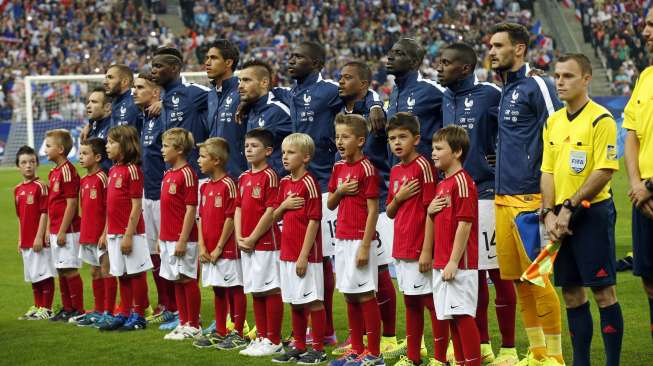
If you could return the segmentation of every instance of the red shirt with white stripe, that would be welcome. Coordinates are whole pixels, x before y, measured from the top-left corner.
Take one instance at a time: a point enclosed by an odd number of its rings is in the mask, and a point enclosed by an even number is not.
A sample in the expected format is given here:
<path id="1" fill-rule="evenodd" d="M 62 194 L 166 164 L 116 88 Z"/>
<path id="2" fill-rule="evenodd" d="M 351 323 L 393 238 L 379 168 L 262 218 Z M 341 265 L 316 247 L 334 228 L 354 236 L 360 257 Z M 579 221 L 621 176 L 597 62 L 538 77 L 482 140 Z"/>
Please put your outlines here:
<path id="1" fill-rule="evenodd" d="M 367 199 L 379 198 L 379 181 L 380 177 L 376 169 L 366 156 L 354 163 L 349 163 L 344 160 L 338 161 L 334 165 L 328 186 L 329 192 L 334 193 L 338 187 L 342 184 L 349 178 L 350 182 L 354 180 L 358 182 L 358 193 L 355 195 L 349 195 L 343 196 L 339 202 L 336 227 L 336 238 L 346 240 L 362 240 L 364 235 L 367 217 L 368 216 Z"/>
<path id="2" fill-rule="evenodd" d="M 239 194 L 237 198 L 237 207 L 241 208 L 241 235 L 246 238 L 252 233 L 267 208 L 274 208 L 274 204 L 277 198 L 279 184 L 277 175 L 273 169 L 268 167 L 260 171 L 256 172 L 249 170 L 243 173 L 239 178 Z M 255 245 L 255 250 L 264 251 L 278 250 L 280 245 L 281 233 L 277 223 L 273 223 L 271 228 L 261 236 Z"/>
<path id="3" fill-rule="evenodd" d="M 198 177 L 188 163 L 180 168 L 167 170 L 164 176 L 161 188 L 160 205 L 161 217 L 160 240 L 169 241 L 178 241 L 181 235 L 186 211 L 186 206 L 197 206 L 198 194 Z M 189 242 L 197 242 L 197 227 L 194 220 L 193 225 L 187 240 Z"/>
<path id="4" fill-rule="evenodd" d="M 413 180 L 417 180 L 419 193 L 402 202 L 397 211 L 394 221 L 393 257 L 397 259 L 412 260 L 419 260 L 424 240 L 424 230 L 427 214 L 427 207 L 435 196 L 435 176 L 434 169 L 430 161 L 420 154 L 419 156 L 407 164 L 402 163 L 396 164 L 391 170 L 390 175 L 387 205 L 392 201 L 402 185 Z"/>
<path id="5" fill-rule="evenodd" d="M 37 178 L 30 181 L 22 183 L 16 186 L 14 190 L 16 214 L 19 220 L 20 242 L 20 249 L 26 249 L 32 248 L 37 233 L 41 215 L 47 213 L 48 205 L 48 189 L 46 185 Z"/>
<path id="6" fill-rule="evenodd" d="M 101 168 L 98 172 L 86 176 L 82 178 L 81 183 L 80 195 L 81 217 L 80 244 L 97 244 L 106 223 L 106 196 L 108 177 Z"/>
<path id="7" fill-rule="evenodd" d="M 143 193 L 143 173 L 139 166 L 132 164 L 128 164 L 116 163 L 110 170 L 108 176 L 107 199 L 107 234 L 112 235 L 124 235 L 127 229 L 130 214 L 132 207 L 132 199 L 142 199 Z M 134 234 L 144 234 L 144 224 L 141 212 Z"/>
<path id="8" fill-rule="evenodd" d="M 80 179 L 74 166 L 67 160 L 63 164 L 52 169 L 49 174 L 48 214 L 50 221 L 50 234 L 58 234 L 64 215 L 67 204 L 66 200 L 70 198 L 77 198 L 80 186 Z M 66 232 L 69 233 L 75 233 L 80 231 L 80 217 L 78 216 L 77 207 L 75 207 L 75 212 L 74 217 Z"/>
<path id="9" fill-rule="evenodd" d="M 435 215 L 434 222 L 435 226 L 434 243 L 434 260 L 433 269 L 443 269 L 449 261 L 453 248 L 455 236 L 459 222 L 471 222 L 472 226 L 465 250 L 458 265 L 458 269 L 478 269 L 478 202 L 476 186 L 472 178 L 465 170 L 461 170 L 439 182 L 436 188 L 436 197 L 447 197 L 447 205 Z"/>
<path id="10" fill-rule="evenodd" d="M 308 226 L 310 220 L 315 220 L 320 223 L 322 216 L 322 204 L 321 193 L 319 184 L 313 175 L 307 172 L 299 179 L 295 181 L 290 175 L 283 178 L 280 183 L 278 199 L 274 207 L 279 207 L 284 200 L 291 194 L 304 199 L 304 204 L 301 208 L 293 210 L 286 210 L 283 215 L 283 221 L 280 260 L 297 262 L 302 249 Z M 317 234 L 313 245 L 308 257 L 310 263 L 322 263 L 322 248 L 321 231 L 318 224 Z"/>
<path id="11" fill-rule="evenodd" d="M 236 205 L 237 188 L 236 184 L 231 177 L 226 176 L 216 181 L 209 181 L 200 187 L 200 192 L 201 200 L 199 210 L 199 215 L 202 221 L 201 231 L 205 247 L 210 254 L 216 247 L 222 234 L 225 221 L 229 218 L 233 219 Z M 239 252 L 236 247 L 233 232 L 223 248 L 220 258 L 227 259 L 235 259 L 239 258 Z"/>

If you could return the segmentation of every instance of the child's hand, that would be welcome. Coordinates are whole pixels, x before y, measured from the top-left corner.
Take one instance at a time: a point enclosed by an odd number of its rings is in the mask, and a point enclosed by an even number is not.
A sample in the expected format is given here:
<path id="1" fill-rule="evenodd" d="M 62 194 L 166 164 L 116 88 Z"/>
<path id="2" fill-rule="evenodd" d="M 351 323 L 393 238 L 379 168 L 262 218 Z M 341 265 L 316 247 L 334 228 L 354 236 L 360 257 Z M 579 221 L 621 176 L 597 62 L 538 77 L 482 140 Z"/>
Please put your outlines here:
<path id="1" fill-rule="evenodd" d="M 443 271 L 442 276 L 443 280 L 446 281 L 454 280 L 455 276 L 456 276 L 458 264 L 453 262 L 448 262 Z"/>
<path id="2" fill-rule="evenodd" d="M 358 184 L 357 180 L 350 180 L 350 178 L 348 178 L 337 188 L 336 192 L 341 195 L 356 195 L 358 191 Z"/>
<path id="3" fill-rule="evenodd" d="M 42 250 L 43 246 L 43 239 L 37 236 L 34 241 L 32 249 L 35 253 L 39 253 Z"/>
<path id="4" fill-rule="evenodd" d="M 427 253 L 423 251 L 420 255 L 419 260 L 419 270 L 421 273 L 425 273 L 431 270 L 432 268 L 432 257 Z"/>
<path id="5" fill-rule="evenodd" d="M 219 246 L 217 246 L 210 254 L 210 259 L 211 263 L 215 264 L 221 255 L 223 251 L 223 249 Z"/>
<path id="6" fill-rule="evenodd" d="M 56 244 L 59 246 L 65 246 L 66 244 L 66 234 L 63 232 L 59 232 L 57 235 L 57 240 Z"/>
<path id="7" fill-rule="evenodd" d="M 105 233 L 103 233 L 100 237 L 98 241 L 98 248 L 102 250 L 106 250 L 107 246 L 107 238 Z"/>
<path id="8" fill-rule="evenodd" d="M 174 256 L 181 257 L 185 256 L 187 247 L 187 243 L 186 242 L 178 241 L 175 246 L 175 249 Z"/>
<path id="9" fill-rule="evenodd" d="M 427 212 L 431 215 L 440 212 L 446 205 L 447 200 L 446 197 L 435 197 L 431 202 L 428 207 Z"/>
<path id="10" fill-rule="evenodd" d="M 200 262 L 205 263 L 211 261 L 211 257 L 204 246 L 200 246 L 199 249 L 199 256 Z"/>
<path id="11" fill-rule="evenodd" d="M 255 245 L 251 241 L 250 237 L 246 237 L 244 238 L 239 238 L 238 241 L 238 247 L 242 250 L 246 252 L 250 252 L 253 251 Z"/>
<path id="12" fill-rule="evenodd" d="M 50 236 L 47 232 L 44 236 L 43 240 L 44 244 L 45 247 L 49 247 L 50 245 Z"/>
<path id="13" fill-rule="evenodd" d="M 364 247 L 366 246 L 361 245 L 358 250 L 356 256 L 356 266 L 359 268 L 363 267 L 367 265 L 369 261 L 369 251 L 370 251 L 369 247 Z"/>
<path id="14" fill-rule="evenodd" d="M 395 195 L 395 198 L 399 204 L 400 203 L 403 202 L 419 193 L 420 190 L 419 185 L 419 181 L 416 179 L 412 179 L 412 180 L 405 182 L 400 188 Z"/>
<path id="15" fill-rule="evenodd" d="M 132 251 L 132 247 L 133 245 L 132 240 L 132 236 L 130 236 L 124 235 L 121 240 L 120 247 L 121 247 L 121 251 L 123 255 L 130 255 Z"/>
<path id="16" fill-rule="evenodd" d="M 292 193 L 287 196 L 287 198 L 282 202 L 281 207 L 285 210 L 293 210 L 301 208 L 304 204 L 304 199 L 296 196 L 296 193 Z"/>
<path id="17" fill-rule="evenodd" d="M 298 259 L 296 262 L 296 273 L 301 279 L 305 276 L 307 268 L 308 262 L 307 258 L 305 258 L 301 256 L 300 255 Z"/>

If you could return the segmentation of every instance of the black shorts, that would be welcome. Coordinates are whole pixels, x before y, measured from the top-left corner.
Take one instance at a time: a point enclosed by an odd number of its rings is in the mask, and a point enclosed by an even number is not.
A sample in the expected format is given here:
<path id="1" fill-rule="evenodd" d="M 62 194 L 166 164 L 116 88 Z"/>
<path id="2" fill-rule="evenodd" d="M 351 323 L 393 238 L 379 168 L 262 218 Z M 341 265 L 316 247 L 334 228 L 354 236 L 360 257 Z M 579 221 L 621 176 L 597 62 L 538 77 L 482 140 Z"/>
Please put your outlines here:
<path id="1" fill-rule="evenodd" d="M 648 279 L 653 279 L 653 220 L 644 215 L 641 211 L 634 207 L 633 206 L 632 215 L 632 228 L 633 250 L 633 274 Z"/>
<path id="2" fill-rule="evenodd" d="M 614 231 L 616 220 L 616 212 L 612 198 L 594 204 L 590 207 L 579 212 L 570 225 L 573 235 L 564 238 L 556 259 L 554 263 L 554 281 L 556 286 L 563 287 L 581 286 L 586 287 L 599 287 L 612 285 L 616 284 L 616 272 L 615 235 Z"/>

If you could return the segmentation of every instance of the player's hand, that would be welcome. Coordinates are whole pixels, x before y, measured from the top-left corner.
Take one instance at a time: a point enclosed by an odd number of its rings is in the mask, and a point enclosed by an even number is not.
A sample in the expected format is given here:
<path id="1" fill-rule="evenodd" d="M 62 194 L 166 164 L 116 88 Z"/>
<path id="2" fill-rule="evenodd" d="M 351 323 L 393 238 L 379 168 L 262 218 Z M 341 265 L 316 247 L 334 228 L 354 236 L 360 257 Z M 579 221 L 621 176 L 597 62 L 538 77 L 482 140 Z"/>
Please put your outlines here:
<path id="1" fill-rule="evenodd" d="M 379 106 L 377 107 L 370 108 L 368 119 L 369 119 L 371 125 L 372 131 L 376 132 L 385 130 L 386 121 L 386 117 L 382 107 Z"/>
<path id="2" fill-rule="evenodd" d="M 296 262 L 296 273 L 301 279 L 305 276 L 307 269 L 308 263 L 308 259 L 301 256 L 300 255 Z"/>
<path id="3" fill-rule="evenodd" d="M 242 250 L 246 252 L 252 252 L 254 248 L 254 242 L 253 244 L 249 237 L 244 237 L 246 238 L 240 238 L 236 241 L 238 241 L 238 247 Z"/>
<path id="4" fill-rule="evenodd" d="M 62 232 L 59 232 L 56 237 L 57 241 L 56 244 L 59 246 L 65 246 L 66 244 L 66 233 Z"/>
<path id="5" fill-rule="evenodd" d="M 132 236 L 124 235 L 121 240 L 120 245 L 121 251 L 123 255 L 130 255 L 132 251 L 133 247 L 133 240 Z"/>
<path id="6" fill-rule="evenodd" d="M 535 76 L 539 76 L 541 77 L 546 75 L 545 71 L 542 70 L 537 68 L 531 68 L 527 76 L 530 77 Z"/>
<path id="7" fill-rule="evenodd" d="M 37 236 L 34 241 L 32 248 L 32 249 L 35 253 L 39 253 L 43 248 L 43 239 Z M 19 247 L 20 249 L 20 246 Z"/>
<path id="8" fill-rule="evenodd" d="M 437 213 L 441 211 L 446 205 L 447 201 L 446 197 L 435 197 L 431 202 L 428 207 L 427 211 L 429 215 L 432 215 Z"/>
<path id="9" fill-rule="evenodd" d="M 558 240 L 562 240 L 565 236 L 569 235 L 573 235 L 573 232 L 569 229 L 569 225 L 572 212 L 568 208 L 562 207 L 556 219 L 555 225 L 556 235 L 558 238 Z"/>
<path id="10" fill-rule="evenodd" d="M 431 270 L 432 268 L 432 256 L 427 253 L 423 251 L 420 255 L 418 263 L 419 265 L 419 269 L 420 273 L 425 273 Z"/>
<path id="11" fill-rule="evenodd" d="M 246 113 L 245 111 L 246 109 L 246 104 L 242 102 L 238 105 L 236 112 L 234 116 L 234 119 L 236 123 L 241 124 L 244 122 Z"/>
<path id="12" fill-rule="evenodd" d="M 348 177 L 337 189 L 336 192 L 342 196 L 351 195 L 356 195 L 358 192 L 358 181 L 356 180 L 352 180 Z"/>
<path id="13" fill-rule="evenodd" d="M 544 220 L 544 224 L 547 232 L 551 240 L 555 242 L 559 241 L 560 239 L 558 236 L 556 225 L 557 217 L 553 212 L 549 212 L 546 216 Z"/>
<path id="14" fill-rule="evenodd" d="M 210 253 L 210 259 L 211 263 L 215 264 L 221 255 L 224 249 L 219 246 L 215 246 L 217 247 Z"/>
<path id="15" fill-rule="evenodd" d="M 102 250 L 106 250 L 107 246 L 107 237 L 105 233 L 103 233 L 98 240 L 98 248 Z"/>
<path id="16" fill-rule="evenodd" d="M 633 205 L 634 205 L 638 208 L 640 208 L 642 204 L 653 197 L 653 193 L 650 192 L 646 187 L 644 181 L 640 181 L 642 182 L 635 183 L 628 192 L 628 196 Z"/>
<path id="17" fill-rule="evenodd" d="M 304 198 L 300 197 L 297 197 L 296 193 L 290 193 L 282 203 L 281 206 L 285 212 L 285 210 L 295 210 L 300 208 L 303 207 L 304 203 Z"/>
<path id="18" fill-rule="evenodd" d="M 395 198 L 399 204 L 400 203 L 405 201 L 419 193 L 420 189 L 419 185 L 419 181 L 416 179 L 412 179 L 412 180 L 405 182 L 400 188 L 395 195 Z"/>
<path id="19" fill-rule="evenodd" d="M 490 167 L 495 167 L 496 165 L 496 154 L 491 154 L 485 156 L 487 162 Z"/>
<path id="20" fill-rule="evenodd" d="M 368 246 L 361 245 L 358 249 L 356 255 L 356 266 L 359 268 L 366 266 L 369 262 L 369 257 L 370 247 Z"/>
<path id="21" fill-rule="evenodd" d="M 442 275 L 442 279 L 445 281 L 449 281 L 454 280 L 458 269 L 458 264 L 453 262 L 448 262 L 443 271 Z"/>
<path id="22" fill-rule="evenodd" d="M 88 137 L 88 135 L 90 131 L 90 124 L 87 123 L 82 129 L 81 133 L 80 134 L 80 140 L 81 142 L 85 142 Z"/>
<path id="23" fill-rule="evenodd" d="M 46 234 L 45 232 L 43 240 L 45 248 L 46 247 L 50 247 L 50 236 L 47 232 Z"/>
<path id="24" fill-rule="evenodd" d="M 202 245 L 203 246 L 199 246 L 199 256 L 200 262 L 205 263 L 209 262 L 211 261 L 211 257 L 209 253 L 207 252 L 206 248 Z"/>
<path id="25" fill-rule="evenodd" d="M 158 101 L 153 103 L 145 110 L 148 116 L 156 117 L 160 115 L 162 106 L 162 102 L 161 101 Z"/>
<path id="26" fill-rule="evenodd" d="M 177 241 L 175 247 L 175 249 L 174 256 L 181 257 L 185 256 L 187 248 L 187 242 Z"/>

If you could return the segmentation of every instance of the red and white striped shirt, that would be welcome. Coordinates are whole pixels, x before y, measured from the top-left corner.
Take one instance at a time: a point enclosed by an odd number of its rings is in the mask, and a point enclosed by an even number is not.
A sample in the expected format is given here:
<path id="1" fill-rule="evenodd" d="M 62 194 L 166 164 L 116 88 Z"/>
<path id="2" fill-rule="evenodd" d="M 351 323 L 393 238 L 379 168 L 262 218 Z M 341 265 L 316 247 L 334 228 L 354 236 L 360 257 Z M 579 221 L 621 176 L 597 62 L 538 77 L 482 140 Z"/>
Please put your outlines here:
<path id="1" fill-rule="evenodd" d="M 239 178 L 239 194 L 237 198 L 237 207 L 241 208 L 241 235 L 246 238 L 252 233 L 267 208 L 273 208 L 277 197 L 279 183 L 277 174 L 272 168 L 268 167 L 258 172 L 253 172 L 249 170 L 243 173 Z M 277 224 L 273 223 L 271 228 L 261 236 L 255 245 L 255 250 L 264 251 L 278 250 L 280 245 L 281 233 Z"/>
<path id="2" fill-rule="evenodd" d="M 222 235 L 225 221 L 229 218 L 233 219 L 236 205 L 237 188 L 236 184 L 231 177 L 226 176 L 221 179 L 216 181 L 210 181 L 202 185 L 200 189 L 201 200 L 199 210 L 199 215 L 202 221 L 201 230 L 203 240 L 206 248 L 209 253 L 215 249 Z M 227 259 L 235 259 L 239 258 L 239 251 L 236 246 L 233 233 L 225 244 L 220 258 Z"/>
<path id="3" fill-rule="evenodd" d="M 25 249 L 32 248 L 37 233 L 41 215 L 47 213 L 48 203 L 48 189 L 46 185 L 37 178 L 28 182 L 24 182 L 16 186 L 14 190 L 16 214 L 19 220 L 20 242 L 20 248 Z"/>
<path id="4" fill-rule="evenodd" d="M 197 206 L 198 192 L 198 177 L 188 163 L 178 169 L 171 169 L 166 172 L 162 181 L 160 201 L 161 219 L 160 240 L 169 241 L 178 241 L 182 232 L 187 206 Z M 194 220 L 193 226 L 187 240 L 190 242 L 197 242 L 197 228 Z"/>
<path id="5" fill-rule="evenodd" d="M 72 198 L 77 198 L 80 185 L 80 179 L 75 168 L 67 159 L 65 163 L 52 169 L 49 174 L 48 214 L 50 221 L 50 234 L 58 234 L 64 215 L 67 204 L 67 199 Z M 71 233 L 79 232 L 80 228 L 80 218 L 77 212 L 78 207 L 75 207 L 75 212 L 74 217 L 66 232 Z"/>
<path id="6" fill-rule="evenodd" d="M 81 181 L 80 197 L 81 217 L 80 244 L 97 244 L 106 223 L 107 195 L 107 189 L 108 177 L 101 168 L 98 172 L 83 177 Z"/>
<path id="7" fill-rule="evenodd" d="M 110 235 L 124 235 L 127 229 L 129 218 L 132 208 L 132 199 L 142 199 L 143 193 L 143 173 L 139 166 L 132 164 L 128 164 L 116 163 L 110 170 L 108 176 L 107 199 L 107 221 L 108 227 L 106 232 Z M 144 234 L 144 224 L 141 212 L 138 223 L 134 234 Z"/>

